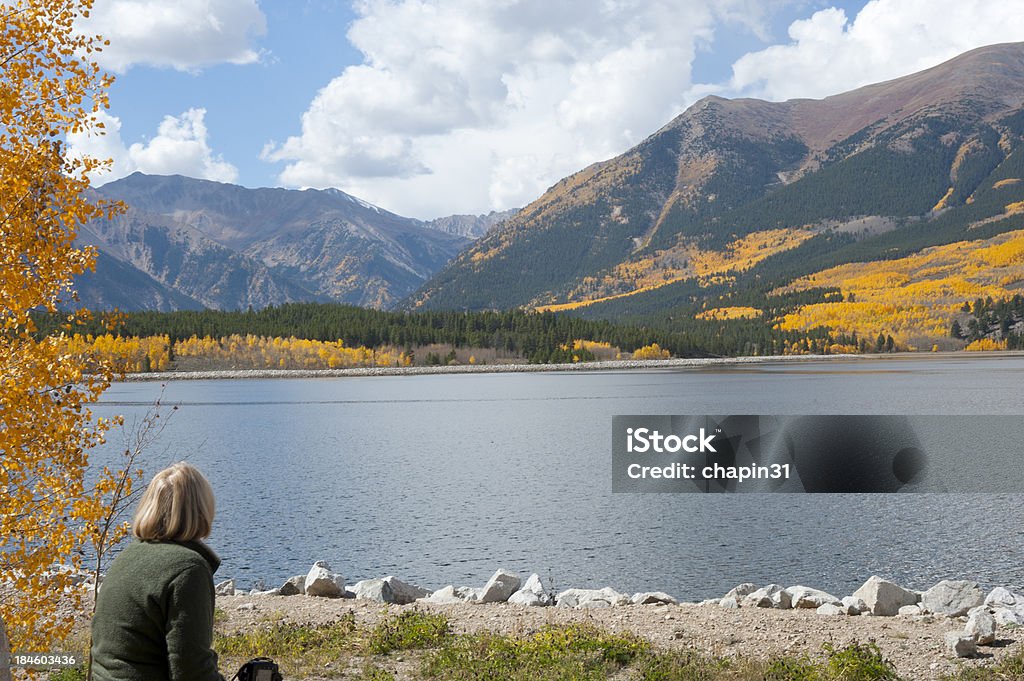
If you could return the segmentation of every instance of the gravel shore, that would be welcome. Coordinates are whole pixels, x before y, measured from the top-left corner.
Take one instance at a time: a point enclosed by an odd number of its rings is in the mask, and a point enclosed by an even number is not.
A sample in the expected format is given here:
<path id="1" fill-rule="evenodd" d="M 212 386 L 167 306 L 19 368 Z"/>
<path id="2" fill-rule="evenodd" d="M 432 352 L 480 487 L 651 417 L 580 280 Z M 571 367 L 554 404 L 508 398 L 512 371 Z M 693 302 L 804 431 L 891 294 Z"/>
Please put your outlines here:
<path id="1" fill-rule="evenodd" d="M 824 642 L 840 647 L 852 643 L 875 642 L 904 679 L 931 680 L 955 671 L 959 666 L 980 667 L 1024 651 L 1024 628 L 999 629 L 996 645 L 980 648 L 982 657 L 957 660 L 944 651 L 944 633 L 964 628 L 961 619 L 936 616 L 915 617 L 823 616 L 812 610 L 776 610 L 746 607 L 735 610 L 690 604 L 630 606 L 600 609 L 530 608 L 506 604 L 451 604 L 384 605 L 368 600 L 242 595 L 217 598 L 217 607 L 224 613 L 218 629 L 226 632 L 246 631 L 278 621 L 299 624 L 321 624 L 336 621 L 352 612 L 358 624 L 373 626 L 383 618 L 413 607 L 445 614 L 457 633 L 485 630 L 515 635 L 527 634 L 549 624 L 589 623 L 612 632 L 632 632 L 663 648 L 691 648 L 714 656 L 765 658 L 773 654 L 821 656 Z"/>

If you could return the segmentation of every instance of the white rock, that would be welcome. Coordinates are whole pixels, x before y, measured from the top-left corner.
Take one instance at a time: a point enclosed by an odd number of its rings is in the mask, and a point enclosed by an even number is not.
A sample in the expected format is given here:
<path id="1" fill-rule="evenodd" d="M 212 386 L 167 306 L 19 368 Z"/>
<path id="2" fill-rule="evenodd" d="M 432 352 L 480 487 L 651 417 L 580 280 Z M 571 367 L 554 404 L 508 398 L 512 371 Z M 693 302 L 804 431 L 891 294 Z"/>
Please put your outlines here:
<path id="1" fill-rule="evenodd" d="M 454 594 L 460 598 L 467 602 L 475 602 L 479 601 L 482 590 L 477 588 L 466 586 L 459 586 L 454 589 Z"/>
<path id="2" fill-rule="evenodd" d="M 952 617 L 958 617 L 967 614 L 971 609 L 983 604 L 985 599 L 984 593 L 976 582 L 963 580 L 942 580 L 921 595 L 921 606 L 925 611 Z"/>
<path id="3" fill-rule="evenodd" d="M 305 584 L 305 575 L 300 575 L 289 578 L 279 589 L 280 595 L 285 596 L 300 595 L 304 594 Z"/>
<path id="4" fill-rule="evenodd" d="M 726 609 L 738 609 L 740 606 L 737 598 L 733 597 L 726 597 L 721 599 L 718 603 L 719 607 Z"/>
<path id="5" fill-rule="evenodd" d="M 816 609 L 816 612 L 821 615 L 831 616 L 842 615 L 847 615 L 847 610 L 839 605 L 831 603 L 824 603 Z"/>
<path id="6" fill-rule="evenodd" d="M 499 569 L 494 573 L 480 593 L 478 602 L 483 603 L 489 603 L 506 602 L 512 594 L 520 588 L 521 582 L 521 578 L 516 574 Z"/>
<path id="7" fill-rule="evenodd" d="M 1002 587 L 997 587 L 990 592 L 985 600 L 985 604 L 993 609 L 993 615 L 996 621 L 1000 626 L 1015 625 L 1024 625 L 1024 596 L 1010 591 Z"/>
<path id="8" fill-rule="evenodd" d="M 959 631 L 945 633 L 945 643 L 947 652 L 959 658 L 974 657 L 977 653 L 977 644 L 973 636 L 967 635 Z"/>
<path id="9" fill-rule="evenodd" d="M 723 598 L 734 598 L 738 603 L 759 588 L 756 584 L 750 583 L 742 583 L 729 591 Z"/>
<path id="10" fill-rule="evenodd" d="M 465 603 L 465 598 L 456 595 L 454 586 L 449 585 L 434 592 L 428 596 L 420 599 L 425 602 L 443 604 Z"/>
<path id="11" fill-rule="evenodd" d="M 653 604 L 658 605 L 678 605 L 677 599 L 663 592 L 641 592 L 633 595 L 630 599 L 630 603 L 634 605 L 649 605 Z"/>
<path id="12" fill-rule="evenodd" d="M 846 610 L 847 614 L 852 615 L 858 615 L 868 611 L 868 607 L 862 599 L 851 596 L 847 596 L 842 599 L 841 604 Z"/>
<path id="13" fill-rule="evenodd" d="M 403 605 L 412 603 L 419 599 L 431 595 L 430 591 L 417 586 L 405 583 L 392 576 L 388 577 L 365 580 L 356 583 L 351 589 L 356 598 L 371 600 L 382 603 L 387 603 Z"/>
<path id="14" fill-rule="evenodd" d="M 587 589 L 569 589 L 560 593 L 556 597 L 556 603 L 558 607 L 581 608 L 602 608 L 629 604 L 629 597 L 616 591 L 609 586 L 599 590 Z"/>
<path id="15" fill-rule="evenodd" d="M 255 603 L 247 602 L 249 603 L 243 603 L 237 606 L 236 610 L 241 611 L 252 611 L 256 609 Z"/>
<path id="16" fill-rule="evenodd" d="M 535 573 L 530 576 L 522 587 L 508 598 L 510 604 L 525 606 L 547 606 L 552 604 L 552 598 L 545 590 L 538 574 Z"/>
<path id="17" fill-rule="evenodd" d="M 908 605 L 900 607 L 897 614 L 904 617 L 915 617 L 923 614 L 922 608 L 918 605 Z"/>
<path id="18" fill-rule="evenodd" d="M 699 603 L 694 604 L 702 607 L 719 606 L 722 599 L 714 598 L 706 599 L 699 602 Z"/>
<path id="19" fill-rule="evenodd" d="M 968 614 L 968 620 L 964 630 L 965 635 L 974 636 L 979 645 L 990 645 L 995 642 L 996 636 L 996 622 L 992 612 L 988 607 L 983 605 L 973 608 Z"/>
<path id="20" fill-rule="evenodd" d="M 770 584 L 753 592 L 745 597 L 742 605 L 763 608 L 784 609 L 788 609 L 792 607 L 792 603 L 790 595 L 782 586 L 775 584 Z"/>
<path id="21" fill-rule="evenodd" d="M 996 587 L 985 597 L 984 604 L 991 607 L 1000 607 L 1013 608 L 1018 605 L 1024 604 L 1024 596 L 1014 593 L 1003 587 Z"/>
<path id="22" fill-rule="evenodd" d="M 1004 627 L 1009 626 L 1024 626 L 1024 616 L 1018 614 L 1015 610 L 1007 608 L 993 608 L 993 616 L 997 624 Z"/>
<path id="23" fill-rule="evenodd" d="M 275 587 L 274 589 L 264 590 L 255 590 L 255 589 L 250 592 L 250 595 L 257 596 L 277 596 L 281 595 L 280 589 Z"/>
<path id="24" fill-rule="evenodd" d="M 902 606 L 916 604 L 919 599 L 918 594 L 907 590 L 889 581 L 877 576 L 873 576 L 852 595 L 864 601 L 868 612 L 876 616 L 895 616 Z"/>
<path id="25" fill-rule="evenodd" d="M 344 596 L 345 590 L 345 584 L 344 577 L 331 571 L 330 567 L 325 561 L 317 561 L 305 577 L 304 586 L 304 593 L 308 596 L 339 598 Z"/>
<path id="26" fill-rule="evenodd" d="M 785 589 L 790 594 L 793 608 L 801 608 L 814 609 L 826 604 L 839 605 L 841 600 L 823 591 L 803 586 L 792 586 Z"/>
<path id="27" fill-rule="evenodd" d="M 215 587 L 215 595 L 220 596 L 234 596 L 236 592 L 235 587 L 235 583 L 233 579 L 229 579 L 218 583 Z"/>

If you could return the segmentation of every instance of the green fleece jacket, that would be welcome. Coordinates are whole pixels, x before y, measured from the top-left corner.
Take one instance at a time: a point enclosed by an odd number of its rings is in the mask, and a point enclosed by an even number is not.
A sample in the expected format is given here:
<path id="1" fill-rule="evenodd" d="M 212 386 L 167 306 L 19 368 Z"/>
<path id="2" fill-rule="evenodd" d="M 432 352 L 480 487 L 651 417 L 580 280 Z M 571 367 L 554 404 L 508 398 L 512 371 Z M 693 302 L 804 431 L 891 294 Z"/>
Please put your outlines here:
<path id="1" fill-rule="evenodd" d="M 217 668 L 217 654 L 211 649 L 215 595 L 212 576 L 221 562 L 216 554 L 200 541 L 187 543 L 135 541 L 117 556 L 111 565 L 101 586 L 92 623 L 93 681 L 224 681 Z"/>

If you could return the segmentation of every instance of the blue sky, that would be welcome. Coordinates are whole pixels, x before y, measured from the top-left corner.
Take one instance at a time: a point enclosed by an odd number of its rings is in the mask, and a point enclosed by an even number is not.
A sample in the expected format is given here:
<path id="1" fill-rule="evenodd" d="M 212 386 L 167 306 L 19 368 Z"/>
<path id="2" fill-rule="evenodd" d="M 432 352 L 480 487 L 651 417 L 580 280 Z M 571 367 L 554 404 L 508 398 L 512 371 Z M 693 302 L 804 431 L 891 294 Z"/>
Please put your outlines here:
<path id="1" fill-rule="evenodd" d="M 352 3 L 319 0 L 96 0 L 92 21 L 84 27 L 112 40 L 102 64 L 115 74 L 105 137 L 69 140 L 80 151 L 114 159 L 112 172 L 96 179 L 99 183 L 137 170 L 157 174 L 176 173 L 251 186 L 336 187 L 398 213 L 421 218 L 522 206 L 563 176 L 628 149 L 703 96 L 820 97 L 927 68 L 976 46 L 1024 39 L 1024 0 L 883 0 L 836 2 L 811 0 L 361 0 Z"/>

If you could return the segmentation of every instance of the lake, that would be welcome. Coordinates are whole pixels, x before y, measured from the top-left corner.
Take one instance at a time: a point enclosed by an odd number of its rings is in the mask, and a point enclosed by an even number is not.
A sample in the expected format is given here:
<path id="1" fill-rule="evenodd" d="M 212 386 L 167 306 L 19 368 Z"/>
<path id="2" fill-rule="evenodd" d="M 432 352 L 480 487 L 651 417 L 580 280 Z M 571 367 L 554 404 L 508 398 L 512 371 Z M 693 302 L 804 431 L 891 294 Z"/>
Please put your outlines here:
<path id="1" fill-rule="evenodd" d="M 202 468 L 217 491 L 218 511 L 210 543 L 224 560 L 217 579 L 232 577 L 246 589 L 262 579 L 270 588 L 323 558 L 350 581 L 390 574 L 434 590 L 450 583 L 481 586 L 497 567 L 540 576 L 556 588 L 611 586 L 621 591 L 662 590 L 689 601 L 720 595 L 740 582 L 804 584 L 847 595 L 874 573 L 922 590 L 944 578 L 974 578 L 987 587 L 1002 585 L 1024 592 L 1024 502 L 995 466 L 956 455 L 944 464 L 948 476 L 978 476 L 980 489 L 1004 490 L 997 493 L 835 495 L 612 494 L 611 489 L 611 422 L 621 414 L 915 414 L 1024 415 L 1024 357 L 914 357 L 826 360 L 662 370 L 231 380 L 117 383 L 94 412 L 138 420 L 163 390 L 164 405 L 178 404 L 159 440 L 146 449 L 147 474 L 183 458 Z M 988 449 L 1001 463 L 1022 464 L 1024 442 L 1013 440 Z M 93 461 L 114 462 L 124 442 L 115 432 Z"/>

